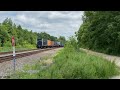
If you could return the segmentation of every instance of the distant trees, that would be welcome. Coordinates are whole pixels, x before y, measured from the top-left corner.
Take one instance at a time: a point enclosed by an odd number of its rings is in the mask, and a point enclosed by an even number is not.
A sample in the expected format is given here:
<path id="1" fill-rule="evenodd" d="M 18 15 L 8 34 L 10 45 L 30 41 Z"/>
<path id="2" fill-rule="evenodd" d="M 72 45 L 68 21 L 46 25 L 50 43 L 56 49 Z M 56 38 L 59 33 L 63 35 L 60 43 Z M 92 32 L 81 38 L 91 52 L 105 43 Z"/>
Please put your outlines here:
<path id="1" fill-rule="evenodd" d="M 83 24 L 81 26 L 79 30 L 76 34 L 79 44 L 82 47 L 87 48 L 101 52 L 102 52 L 110 54 L 120 54 L 120 11 L 85 11 L 83 17 Z"/>
<path id="2" fill-rule="evenodd" d="M 45 32 L 42 32 L 37 34 L 38 39 L 43 39 L 41 38 L 46 39 L 50 39 L 50 35 Z"/>
<path id="3" fill-rule="evenodd" d="M 35 45 L 36 43 L 37 38 L 42 39 L 40 38 L 47 39 L 55 41 L 59 41 L 57 37 L 52 36 L 45 32 L 38 33 L 36 32 L 32 32 L 32 30 L 24 29 L 20 26 L 22 25 L 18 25 L 18 27 L 15 23 L 14 24 L 10 18 L 6 18 L 1 24 L 0 22 L 0 46 L 4 47 L 2 46 L 8 47 L 12 46 L 11 43 L 11 37 L 14 36 L 15 38 L 16 44 L 14 45 L 19 46 L 24 46 L 26 44 Z"/>
<path id="4" fill-rule="evenodd" d="M 65 37 L 63 36 L 61 36 L 58 38 L 50 35 L 45 32 L 40 32 L 42 33 L 37 33 L 38 40 L 39 39 L 43 39 L 41 38 L 46 39 L 48 39 L 54 41 L 59 41 L 63 43 L 63 45 L 66 41 Z"/>
<path id="5" fill-rule="evenodd" d="M 42 33 L 37 33 L 38 40 L 39 39 L 43 39 L 41 38 L 46 39 L 48 39 L 53 41 L 57 41 L 58 40 L 57 37 L 52 36 L 48 34 L 45 32 L 40 32 Z"/>
<path id="6" fill-rule="evenodd" d="M 65 44 L 66 40 L 64 36 L 60 36 L 58 39 L 58 41 L 59 41 L 63 44 Z"/>
<path id="7" fill-rule="evenodd" d="M 2 47 L 3 45 L 7 46 L 11 46 L 11 37 L 14 36 L 16 41 L 16 45 L 18 46 L 22 46 L 27 43 L 28 44 L 35 44 L 36 43 L 37 35 L 32 32 L 33 31 L 29 31 L 26 29 L 22 29 L 22 28 L 19 24 L 18 27 L 15 23 L 14 24 L 10 18 L 7 18 L 3 21 L 4 22 L 0 24 L 0 39 L 4 41 Z"/>

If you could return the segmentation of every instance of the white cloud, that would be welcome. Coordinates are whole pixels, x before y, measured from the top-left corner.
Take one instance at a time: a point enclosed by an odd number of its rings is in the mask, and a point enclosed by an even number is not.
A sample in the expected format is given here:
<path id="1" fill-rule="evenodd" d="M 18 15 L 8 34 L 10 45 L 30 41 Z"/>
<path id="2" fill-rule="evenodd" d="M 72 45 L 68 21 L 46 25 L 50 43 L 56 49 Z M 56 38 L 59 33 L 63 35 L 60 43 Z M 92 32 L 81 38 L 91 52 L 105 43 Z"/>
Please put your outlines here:
<path id="1" fill-rule="evenodd" d="M 0 12 L 0 21 L 2 22 L 4 17 L 4 20 L 7 16 L 8 17 L 12 18 L 13 22 L 17 23 L 17 25 L 19 24 L 23 27 L 28 29 L 31 30 L 38 32 L 41 32 L 46 31 L 48 33 L 52 35 L 58 36 L 63 35 L 61 36 L 69 37 L 70 35 L 74 35 L 74 32 L 77 31 L 82 23 L 82 19 L 81 18 L 83 14 L 83 11 L 4 11 Z"/>
<path id="2" fill-rule="evenodd" d="M 17 17 L 16 17 L 19 21 L 23 22 L 27 22 L 27 20 L 28 20 L 24 14 L 22 15 L 17 15 Z"/>

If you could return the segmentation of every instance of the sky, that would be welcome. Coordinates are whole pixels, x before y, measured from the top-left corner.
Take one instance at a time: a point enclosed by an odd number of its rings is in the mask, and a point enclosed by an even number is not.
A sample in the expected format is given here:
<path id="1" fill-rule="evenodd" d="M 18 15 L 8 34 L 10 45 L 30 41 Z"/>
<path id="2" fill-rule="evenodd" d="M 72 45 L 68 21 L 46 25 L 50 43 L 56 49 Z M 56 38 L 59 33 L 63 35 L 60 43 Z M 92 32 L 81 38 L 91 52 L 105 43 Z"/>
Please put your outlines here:
<path id="1" fill-rule="evenodd" d="M 68 38 L 69 37 L 76 34 L 74 33 L 79 30 L 79 28 L 82 23 L 82 19 L 83 11 L 0 11 L 0 23 L 8 17 L 9 19 L 10 17 L 15 24 L 16 22 L 16 25 L 20 25 L 25 29 L 32 30 L 34 32 L 46 32 L 51 35 L 54 36 L 58 37 L 61 36 L 65 36 L 67 40 Z"/>

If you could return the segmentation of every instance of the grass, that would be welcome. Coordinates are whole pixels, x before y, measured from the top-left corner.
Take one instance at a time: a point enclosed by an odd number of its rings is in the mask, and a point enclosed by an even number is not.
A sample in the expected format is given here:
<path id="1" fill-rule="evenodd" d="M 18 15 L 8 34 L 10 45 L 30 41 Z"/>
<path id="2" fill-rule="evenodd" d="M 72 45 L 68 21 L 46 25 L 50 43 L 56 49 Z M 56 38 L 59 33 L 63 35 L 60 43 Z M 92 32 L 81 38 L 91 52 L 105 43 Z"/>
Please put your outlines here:
<path id="1" fill-rule="evenodd" d="M 33 45 L 28 45 L 30 46 L 17 46 L 15 47 L 16 51 L 27 50 L 35 49 L 37 48 Z M 11 47 L 0 47 L 0 52 L 8 52 L 13 50 L 13 48 Z"/>
<path id="2" fill-rule="evenodd" d="M 56 55 L 53 59 L 53 64 L 48 66 L 49 65 L 39 62 L 36 64 L 32 66 L 23 67 L 25 72 L 23 72 L 17 71 L 15 75 L 11 75 L 13 76 L 10 78 L 29 79 L 33 78 L 40 79 L 106 79 L 115 75 L 118 75 L 119 73 L 117 69 L 118 68 L 115 64 L 114 62 L 110 62 L 106 60 L 101 57 L 94 56 L 86 53 L 87 52 L 81 51 L 76 50 L 71 46 L 67 46 Z M 30 70 L 37 71 L 39 72 L 33 73 L 31 73 L 33 74 L 26 72 Z"/>

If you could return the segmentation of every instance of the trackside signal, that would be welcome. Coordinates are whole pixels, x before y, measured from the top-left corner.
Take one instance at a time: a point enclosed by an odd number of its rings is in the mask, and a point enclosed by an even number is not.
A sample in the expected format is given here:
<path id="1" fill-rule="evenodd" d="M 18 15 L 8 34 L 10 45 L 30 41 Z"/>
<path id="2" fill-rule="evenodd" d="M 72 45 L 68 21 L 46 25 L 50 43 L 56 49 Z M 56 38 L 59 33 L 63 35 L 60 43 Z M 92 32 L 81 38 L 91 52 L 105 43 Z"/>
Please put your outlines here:
<path id="1" fill-rule="evenodd" d="M 15 72 L 15 40 L 14 36 L 12 36 L 12 40 L 13 52 L 13 60 L 14 70 Z"/>

